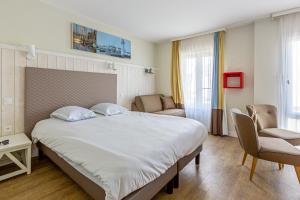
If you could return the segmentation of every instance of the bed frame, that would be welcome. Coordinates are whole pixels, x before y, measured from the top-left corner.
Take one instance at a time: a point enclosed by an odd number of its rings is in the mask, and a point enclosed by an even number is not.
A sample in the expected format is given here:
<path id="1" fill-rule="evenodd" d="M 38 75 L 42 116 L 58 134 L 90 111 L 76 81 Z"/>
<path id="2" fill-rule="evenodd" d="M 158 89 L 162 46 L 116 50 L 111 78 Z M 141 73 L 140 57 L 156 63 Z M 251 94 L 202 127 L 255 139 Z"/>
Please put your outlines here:
<path id="1" fill-rule="evenodd" d="M 65 71 L 61 70 L 34 68 L 28 67 L 25 70 L 25 133 L 31 138 L 31 132 L 35 124 L 39 121 L 48 118 L 50 113 L 59 108 L 66 105 L 77 105 L 88 108 L 97 103 L 104 102 L 109 102 L 116 103 L 117 95 L 117 74 L 108 74 L 84 72 Z M 166 187 L 169 194 L 173 193 L 173 187 L 179 188 L 179 173 L 189 162 L 195 158 L 196 164 L 199 164 L 200 153 L 202 149 L 202 144 L 195 151 L 181 159 L 167 170 L 166 172 L 156 179 L 138 190 L 125 197 L 124 200 L 151 200 L 162 188 Z M 105 191 L 98 185 L 79 172 L 53 151 L 43 144 L 38 143 L 39 155 L 45 155 L 59 167 L 74 181 L 89 194 L 93 199 L 105 200 Z"/>

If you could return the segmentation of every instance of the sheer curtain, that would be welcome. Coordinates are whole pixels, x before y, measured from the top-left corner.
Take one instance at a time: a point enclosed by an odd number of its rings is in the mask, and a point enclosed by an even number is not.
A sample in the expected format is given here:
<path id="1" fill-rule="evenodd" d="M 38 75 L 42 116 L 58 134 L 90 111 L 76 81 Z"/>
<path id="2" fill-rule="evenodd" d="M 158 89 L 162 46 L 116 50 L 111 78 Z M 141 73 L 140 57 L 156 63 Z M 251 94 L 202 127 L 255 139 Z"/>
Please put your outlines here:
<path id="1" fill-rule="evenodd" d="M 293 14 L 284 16 L 280 18 L 281 40 L 281 46 L 282 50 L 281 55 L 281 63 L 279 87 L 279 105 L 278 109 L 279 113 L 279 122 L 281 127 L 284 128 L 296 131 L 300 131 L 300 13 L 296 13 L 298 14 Z"/>
<path id="2" fill-rule="evenodd" d="M 210 131 L 211 111 L 212 86 L 213 68 L 213 54 L 214 44 L 213 35 L 207 35 L 181 41 L 180 50 L 180 67 L 185 110 L 188 117 L 201 121 Z"/>

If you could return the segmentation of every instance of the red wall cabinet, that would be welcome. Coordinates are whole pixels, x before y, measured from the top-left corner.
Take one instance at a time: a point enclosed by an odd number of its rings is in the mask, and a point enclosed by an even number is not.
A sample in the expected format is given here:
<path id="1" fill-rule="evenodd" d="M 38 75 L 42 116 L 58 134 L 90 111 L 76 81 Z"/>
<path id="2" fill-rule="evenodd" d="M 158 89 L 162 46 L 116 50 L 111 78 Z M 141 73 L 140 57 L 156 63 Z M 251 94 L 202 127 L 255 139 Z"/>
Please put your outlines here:
<path id="1" fill-rule="evenodd" d="M 238 89 L 239 88 L 243 88 L 244 86 L 244 73 L 242 72 L 224 72 L 223 77 L 223 87 L 226 88 L 234 88 Z"/>

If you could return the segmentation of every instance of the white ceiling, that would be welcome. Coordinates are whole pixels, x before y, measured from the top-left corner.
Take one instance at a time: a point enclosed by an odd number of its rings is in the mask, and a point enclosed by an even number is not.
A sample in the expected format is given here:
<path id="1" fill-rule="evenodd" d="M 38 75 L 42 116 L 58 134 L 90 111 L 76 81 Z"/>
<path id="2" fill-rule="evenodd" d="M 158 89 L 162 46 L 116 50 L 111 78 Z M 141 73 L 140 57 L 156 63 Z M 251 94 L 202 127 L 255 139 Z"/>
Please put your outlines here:
<path id="1" fill-rule="evenodd" d="M 300 6 L 300 0 L 41 0 L 45 2 L 60 8 L 73 11 L 90 18 L 97 20 L 102 23 L 112 26 L 144 39 L 155 42 L 205 31 L 244 21 L 254 20 L 255 18 L 271 14 L 271 13 Z"/>

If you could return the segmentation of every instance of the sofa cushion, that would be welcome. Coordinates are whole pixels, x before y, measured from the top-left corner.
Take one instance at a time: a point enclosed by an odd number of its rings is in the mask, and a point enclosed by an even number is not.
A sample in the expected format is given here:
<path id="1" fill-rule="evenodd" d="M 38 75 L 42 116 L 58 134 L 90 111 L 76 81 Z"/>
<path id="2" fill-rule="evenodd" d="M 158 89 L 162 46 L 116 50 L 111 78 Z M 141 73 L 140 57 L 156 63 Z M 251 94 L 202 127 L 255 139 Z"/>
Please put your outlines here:
<path id="1" fill-rule="evenodd" d="M 166 97 L 161 97 L 162 105 L 164 110 L 171 109 L 175 109 L 176 107 L 174 102 L 172 96 L 164 96 Z"/>
<path id="2" fill-rule="evenodd" d="M 169 110 L 158 111 L 160 112 L 155 112 L 155 114 L 169 115 L 182 117 L 186 117 L 186 115 L 184 109 L 167 109 Z"/>
<path id="3" fill-rule="evenodd" d="M 162 105 L 160 97 L 160 95 L 156 94 L 158 95 L 145 95 L 136 97 L 135 102 L 136 100 L 136 105 L 141 112 L 157 112 L 162 110 Z"/>
<path id="4" fill-rule="evenodd" d="M 140 96 L 136 96 L 135 99 L 135 105 L 137 109 L 137 111 L 144 112 L 145 112 L 144 105 L 143 104 Z"/>

